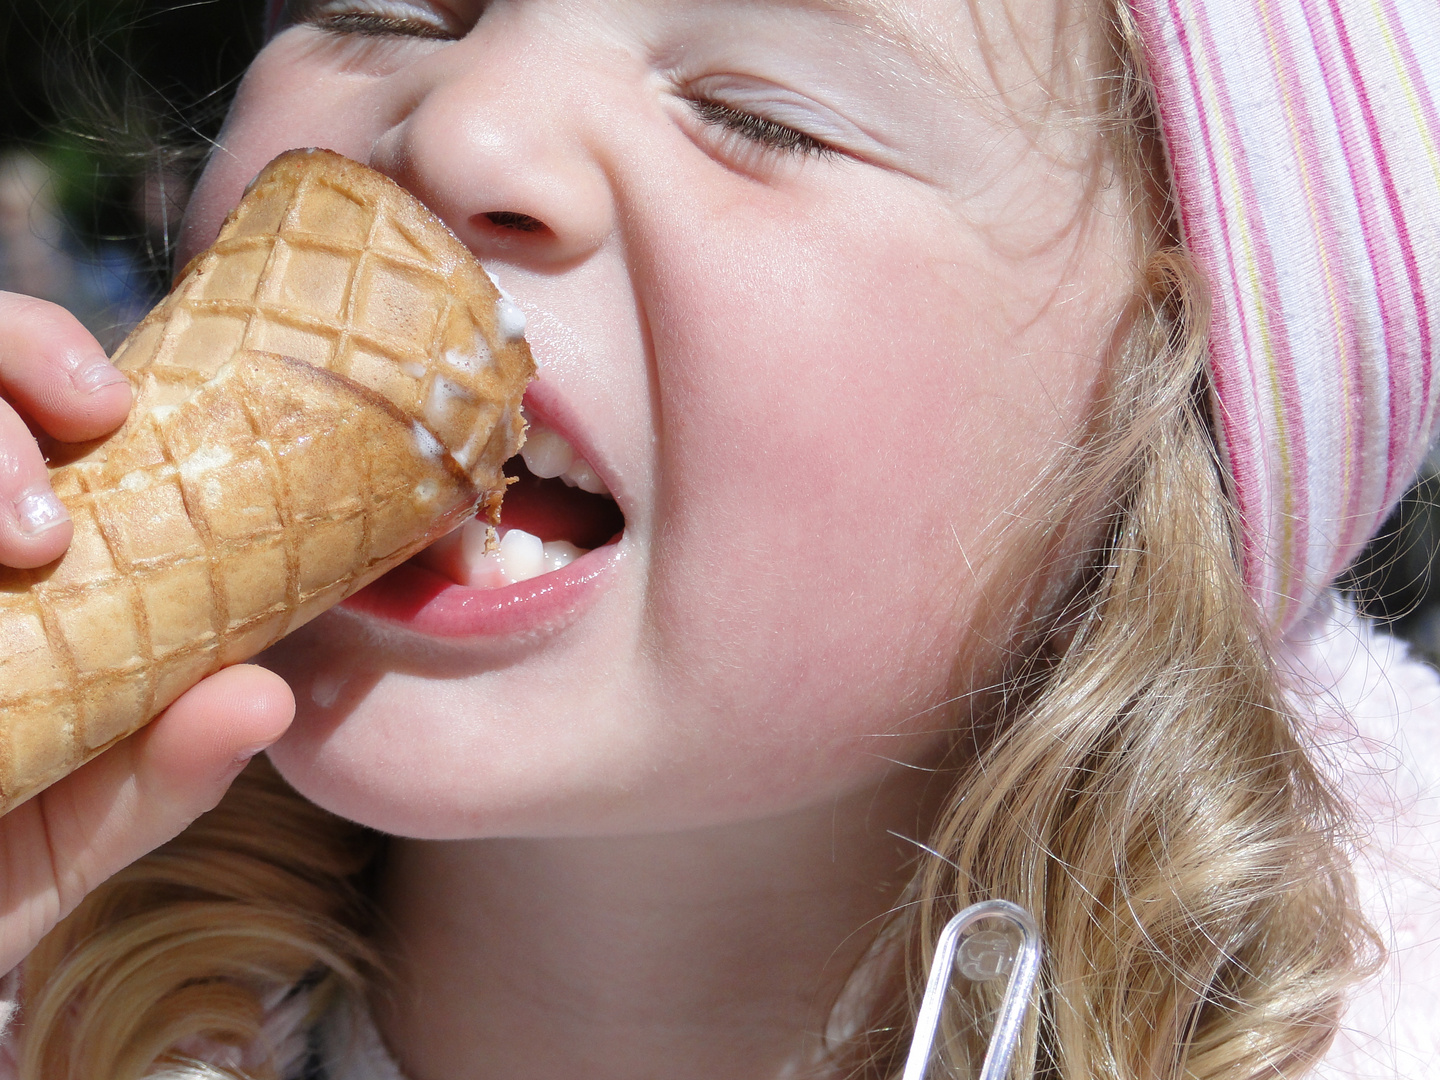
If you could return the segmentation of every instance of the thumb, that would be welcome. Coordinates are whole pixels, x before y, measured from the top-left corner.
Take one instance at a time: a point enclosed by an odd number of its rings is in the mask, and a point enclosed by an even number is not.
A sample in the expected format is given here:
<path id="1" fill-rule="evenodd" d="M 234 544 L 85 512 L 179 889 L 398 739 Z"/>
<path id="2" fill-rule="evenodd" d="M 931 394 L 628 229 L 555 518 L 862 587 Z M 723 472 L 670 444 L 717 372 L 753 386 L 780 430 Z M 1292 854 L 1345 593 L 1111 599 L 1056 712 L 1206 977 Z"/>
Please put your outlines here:
<path id="1" fill-rule="evenodd" d="M 294 716 L 294 701 L 288 686 L 276 674 L 255 666 L 236 666 L 219 672 L 187 691 L 150 725 L 0 819 L 0 961 L 0 973 L 17 961 L 89 892 L 108 877 L 179 833 L 202 813 L 214 807 L 247 761 L 284 734 Z"/>

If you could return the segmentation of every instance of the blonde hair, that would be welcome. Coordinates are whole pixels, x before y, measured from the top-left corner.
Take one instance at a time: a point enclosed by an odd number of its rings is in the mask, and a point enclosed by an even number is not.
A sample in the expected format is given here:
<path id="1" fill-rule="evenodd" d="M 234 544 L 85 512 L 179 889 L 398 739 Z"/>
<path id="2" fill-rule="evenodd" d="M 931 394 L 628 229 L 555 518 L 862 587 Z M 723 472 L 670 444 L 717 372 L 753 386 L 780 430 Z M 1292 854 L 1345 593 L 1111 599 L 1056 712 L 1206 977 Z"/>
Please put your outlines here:
<path id="1" fill-rule="evenodd" d="M 1151 303 L 1131 348 L 1153 348 L 1173 365 L 1128 365 L 1110 407 L 1125 419 L 1063 473 L 1072 492 L 1119 491 L 1112 533 L 1087 585 L 1056 625 L 1063 649 L 1042 638 L 1004 681 L 994 719 L 958 733 L 954 783 L 902 910 L 886 933 L 908 947 L 908 987 L 919 988 L 942 923 L 970 902 L 1000 896 L 1025 906 L 1040 922 L 1046 949 L 1038 1011 L 1025 1051 L 1035 1076 L 1083 1080 L 1229 1080 L 1301 1076 L 1329 1046 L 1347 987 L 1366 971 L 1376 952 L 1375 938 L 1358 914 L 1342 842 L 1347 818 L 1307 753 L 1302 725 L 1285 699 L 1235 564 L 1233 521 L 1196 389 L 1204 349 L 1187 306 L 1198 295 L 1189 261 L 1173 250 L 1158 252 L 1148 265 Z M 954 992 L 943 1054 L 955 1077 L 977 1073 L 995 991 L 973 985 Z M 898 997 L 870 1031 L 901 1036 L 864 1041 L 865 1076 L 895 1075 L 915 998 Z"/>
<path id="2" fill-rule="evenodd" d="M 1236 569 L 1235 526 L 1204 412 L 1205 294 L 1154 195 L 1164 171 L 1143 64 L 1124 0 L 1115 0 L 1107 28 L 1118 78 L 1105 91 L 1110 153 L 1149 219 L 1138 228 L 1142 271 L 1103 405 L 1083 446 L 1058 462 L 1027 515 L 1049 525 L 1020 533 L 1004 555 L 1038 584 L 1076 536 L 1103 535 L 1066 603 L 1043 603 L 1014 637 L 1009 668 L 982 710 L 964 709 L 956 725 L 951 794 L 903 902 L 878 939 L 906 957 L 905 974 L 877 990 L 861 1034 L 836 1051 L 857 1077 L 896 1076 L 931 947 L 945 918 L 973 900 L 1002 896 L 1026 906 L 1041 922 L 1047 950 L 1035 1014 L 1016 1075 L 1092 1080 L 1220 1080 L 1299 1075 L 1328 1045 L 1345 987 L 1357 977 L 1372 937 L 1357 914 L 1341 843 L 1344 814 L 1305 752 L 1303 734 L 1272 669 L 1266 639 Z M 240 1071 L 188 1063 L 175 1047 L 195 1035 L 238 1048 L 255 1046 L 267 1005 L 299 983 L 314 988 L 313 1011 L 377 978 L 361 879 L 378 851 L 378 838 L 309 805 L 259 762 L 241 776 L 219 807 L 174 841 L 103 884 L 25 962 L 23 1080 L 131 1080 L 163 1070 L 167 1078 L 276 1077 L 274 1060 Z M 989 1001 L 976 989 L 956 996 L 934 1075 L 973 1076 Z"/>
<path id="3" fill-rule="evenodd" d="M 196 1037 L 241 1051 L 263 1048 L 262 1031 L 268 1007 L 299 986 L 309 987 L 312 1021 L 341 993 L 357 991 L 378 970 L 366 939 L 369 918 L 360 878 L 379 850 L 379 836 L 321 810 L 295 794 L 262 757 L 245 769 L 220 804 L 174 840 L 123 870 L 89 895 L 28 957 L 23 968 L 21 1078 L 117 1080 L 148 1075 L 158 1064 L 176 1078 L 279 1080 L 272 1066 L 245 1072 L 201 1068 L 175 1048 Z"/>

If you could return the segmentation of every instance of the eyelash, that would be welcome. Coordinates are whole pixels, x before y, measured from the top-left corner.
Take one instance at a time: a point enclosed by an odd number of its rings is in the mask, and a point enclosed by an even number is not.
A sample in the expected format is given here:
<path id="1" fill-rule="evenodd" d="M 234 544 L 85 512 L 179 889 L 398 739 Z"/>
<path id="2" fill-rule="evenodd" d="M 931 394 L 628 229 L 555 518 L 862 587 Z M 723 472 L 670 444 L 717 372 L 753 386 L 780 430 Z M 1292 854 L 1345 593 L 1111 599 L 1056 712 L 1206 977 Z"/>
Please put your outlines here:
<path id="1" fill-rule="evenodd" d="M 394 36 L 403 36 L 437 40 L 453 40 L 453 35 L 442 29 L 416 20 L 398 20 L 382 15 L 363 13 L 341 13 L 327 16 L 320 16 L 312 21 L 319 29 L 336 34 L 352 34 L 371 37 Z"/>
<path id="2" fill-rule="evenodd" d="M 704 98 L 693 98 L 688 102 L 698 118 L 704 123 L 769 149 L 802 157 L 814 156 L 818 157 L 839 156 L 839 151 L 811 136 L 792 127 Z"/>
<path id="3" fill-rule="evenodd" d="M 291 6 L 300 9 L 290 17 L 290 23 L 307 25 L 326 33 L 367 37 L 391 37 L 396 36 L 445 41 L 455 40 L 455 34 L 443 27 L 418 19 L 403 18 L 376 12 L 355 11 L 326 13 L 322 11 L 306 13 L 304 9 L 308 6 L 315 7 L 323 5 L 298 3 Z"/>

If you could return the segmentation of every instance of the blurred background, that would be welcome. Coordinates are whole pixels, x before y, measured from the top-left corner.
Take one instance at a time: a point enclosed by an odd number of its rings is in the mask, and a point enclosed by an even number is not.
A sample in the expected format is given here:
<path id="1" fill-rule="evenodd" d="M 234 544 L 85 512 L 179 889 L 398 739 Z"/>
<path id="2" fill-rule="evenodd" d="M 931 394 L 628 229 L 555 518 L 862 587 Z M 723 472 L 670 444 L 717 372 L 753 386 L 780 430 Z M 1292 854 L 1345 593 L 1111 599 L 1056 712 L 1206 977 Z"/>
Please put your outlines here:
<path id="1" fill-rule="evenodd" d="M 0 0 L 0 169 L 0 290 L 28 293 L 65 305 L 111 349 L 166 289 L 170 273 L 169 246 L 190 190 L 245 65 L 258 47 L 264 0 Z M 1440 574 L 1432 571 L 1440 544 L 1440 455 L 1432 454 L 1417 484 L 1343 583 L 1362 610 L 1404 637 L 1431 663 L 1440 664 Z"/>
<path id="2" fill-rule="evenodd" d="M 110 348 L 166 287 L 168 245 L 193 179 L 218 128 L 235 83 L 259 44 L 262 3 L 254 0 L 4 0 L 0 17 L 0 289 L 39 296 L 66 305 Z"/>

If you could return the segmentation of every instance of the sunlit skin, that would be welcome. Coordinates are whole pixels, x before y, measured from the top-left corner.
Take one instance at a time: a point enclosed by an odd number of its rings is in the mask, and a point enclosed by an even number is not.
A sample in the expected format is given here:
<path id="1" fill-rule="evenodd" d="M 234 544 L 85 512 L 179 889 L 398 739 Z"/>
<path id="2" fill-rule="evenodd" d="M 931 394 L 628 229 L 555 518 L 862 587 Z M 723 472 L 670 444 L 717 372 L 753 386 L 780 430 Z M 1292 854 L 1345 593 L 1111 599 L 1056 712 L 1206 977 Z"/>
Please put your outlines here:
<path id="1" fill-rule="evenodd" d="M 607 579 L 588 608 L 555 631 L 435 642 L 337 613 L 273 656 L 302 703 L 296 728 L 272 756 L 292 782 L 323 805 L 377 827 L 417 837 L 618 833 L 726 823 L 817 804 L 877 781 L 896 759 L 924 759 L 975 600 L 991 534 L 1085 414 L 1119 301 L 1112 246 L 1092 241 L 1083 253 L 1055 236 L 1073 215 L 1081 181 L 1013 132 L 1017 120 L 885 40 L 864 20 L 802 5 L 532 3 L 374 6 L 324 3 L 300 14 L 393 10 L 459 40 L 342 34 L 302 25 L 282 33 L 253 64 L 189 220 L 186 250 L 204 245 L 260 165 L 291 145 L 323 145 L 381 168 L 420 197 L 476 252 L 526 310 L 542 376 L 531 394 L 609 483 L 626 521 Z M 827 153 L 785 153 L 700 119 L 689 100 L 700 97 L 823 135 Z M 524 232 L 492 224 L 491 213 L 527 214 L 546 227 Z"/>
<path id="2" fill-rule="evenodd" d="M 329 613 L 264 658 L 293 687 L 299 713 L 270 756 L 298 791 L 333 811 L 396 835 L 382 890 L 397 988 L 374 1001 L 385 1039 L 412 1080 L 466 1077 L 747 1077 L 811 1074 L 829 1006 L 903 882 L 948 726 L 965 716 L 955 672 L 994 670 L 1006 628 L 978 617 L 1017 592 L 995 555 L 1030 487 L 1088 420 L 1133 276 L 1117 188 L 1096 183 L 1094 131 L 1058 122 L 1030 58 L 1052 55 L 1053 0 L 1017 0 L 1011 30 L 978 35 L 967 3 L 920 0 L 885 5 L 677 0 L 519 0 L 383 3 L 307 4 L 253 64 L 188 214 L 181 258 L 207 245 L 255 172 L 283 149 L 315 144 L 384 170 L 428 204 L 492 270 L 526 313 L 541 374 L 530 401 L 603 476 L 625 517 L 619 542 L 590 556 L 594 579 L 564 610 L 507 632 L 435 637 L 351 610 Z"/>

